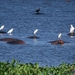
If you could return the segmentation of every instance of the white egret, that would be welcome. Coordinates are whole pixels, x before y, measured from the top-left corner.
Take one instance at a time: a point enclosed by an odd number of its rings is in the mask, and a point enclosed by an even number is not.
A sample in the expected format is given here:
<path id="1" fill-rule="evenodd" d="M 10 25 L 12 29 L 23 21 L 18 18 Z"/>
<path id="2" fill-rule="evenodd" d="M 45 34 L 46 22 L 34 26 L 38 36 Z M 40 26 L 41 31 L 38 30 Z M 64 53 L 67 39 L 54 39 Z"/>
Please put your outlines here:
<path id="1" fill-rule="evenodd" d="M 74 33 L 74 29 L 75 29 L 73 25 L 71 23 L 70 27 L 71 25 L 70 29 L 70 33 Z"/>
<path id="2" fill-rule="evenodd" d="M 0 28 L 1 31 L 4 27 L 4 26 L 3 24 Z"/>
<path id="3" fill-rule="evenodd" d="M 62 34 L 61 32 L 58 36 L 59 40 L 60 39 Z"/>
<path id="4" fill-rule="evenodd" d="M 35 36 L 38 31 L 38 29 L 34 30 L 34 33 L 33 33 Z"/>
<path id="5" fill-rule="evenodd" d="M 12 33 L 14 29 L 12 28 L 6 33 L 11 34 Z"/>

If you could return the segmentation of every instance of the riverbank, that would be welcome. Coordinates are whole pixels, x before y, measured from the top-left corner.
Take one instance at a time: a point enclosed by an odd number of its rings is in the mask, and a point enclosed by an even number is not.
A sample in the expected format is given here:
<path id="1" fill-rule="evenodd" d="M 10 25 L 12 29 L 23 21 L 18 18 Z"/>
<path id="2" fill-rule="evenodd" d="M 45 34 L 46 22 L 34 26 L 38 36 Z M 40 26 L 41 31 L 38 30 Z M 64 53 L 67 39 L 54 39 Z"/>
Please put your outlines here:
<path id="1" fill-rule="evenodd" d="M 12 62 L 0 62 L 0 75 L 75 75 L 75 63 L 71 64 L 69 64 L 63 63 L 58 66 L 54 66 L 48 67 L 49 66 L 41 67 L 40 67 L 38 63 L 32 64 L 34 63 L 28 63 L 22 64 L 19 62 L 13 59 Z"/>

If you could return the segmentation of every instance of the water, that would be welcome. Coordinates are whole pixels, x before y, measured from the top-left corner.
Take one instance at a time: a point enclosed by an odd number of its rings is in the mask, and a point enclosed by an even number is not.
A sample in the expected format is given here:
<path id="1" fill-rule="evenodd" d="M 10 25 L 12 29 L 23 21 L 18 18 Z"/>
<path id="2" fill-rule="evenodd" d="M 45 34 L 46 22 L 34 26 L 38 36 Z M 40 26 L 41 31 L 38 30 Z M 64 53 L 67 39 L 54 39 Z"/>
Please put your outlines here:
<path id="1" fill-rule="evenodd" d="M 22 45 L 11 45 L 4 42 L 0 42 L 0 61 L 11 61 L 14 57 L 14 59 L 19 60 L 23 63 L 27 63 L 31 62 L 34 63 L 38 62 L 40 65 L 41 66 L 47 66 L 45 65 L 52 66 L 56 66 L 62 63 L 62 62 L 69 63 L 73 63 L 75 60 L 75 37 L 72 37 L 72 38 L 67 35 L 69 33 L 70 25 L 71 24 L 73 24 L 75 28 L 75 1 L 73 0 L 70 1 L 72 2 L 66 2 L 66 0 L 35 0 L 14 0 L 16 1 L 11 0 L 5 1 L 6 0 L 1 0 L 0 3 L 0 25 L 5 25 L 4 31 L 8 31 L 10 28 L 14 28 L 13 35 L 3 34 L 5 35 L 0 35 L 0 38 L 4 38 L 8 37 L 17 38 L 22 40 L 26 42 L 26 44 Z M 62 39 L 67 42 L 71 42 L 70 43 L 66 43 L 63 45 L 53 45 L 49 43 L 48 42 L 56 40 L 59 33 L 62 33 Z M 40 38 L 38 39 L 30 39 L 26 37 L 33 35 L 33 32 L 37 27 L 39 30 L 37 34 L 37 36 Z M 37 15 L 35 12 L 36 9 L 40 7 L 41 8 L 40 13 L 42 13 Z"/>

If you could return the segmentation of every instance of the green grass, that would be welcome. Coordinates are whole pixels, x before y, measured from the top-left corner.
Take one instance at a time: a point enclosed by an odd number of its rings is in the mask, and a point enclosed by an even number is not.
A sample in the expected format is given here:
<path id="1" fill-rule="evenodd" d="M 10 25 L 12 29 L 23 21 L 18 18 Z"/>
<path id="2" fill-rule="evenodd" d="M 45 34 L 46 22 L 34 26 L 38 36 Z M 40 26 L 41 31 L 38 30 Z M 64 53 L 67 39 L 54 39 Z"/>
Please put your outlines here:
<path id="1" fill-rule="evenodd" d="M 46 66 L 44 67 L 40 67 L 38 63 L 32 64 L 33 63 L 28 63 L 22 64 L 17 61 L 13 59 L 11 63 L 7 62 L 0 62 L 0 75 L 75 75 L 75 63 L 71 64 L 69 64 L 63 63 L 58 66 L 52 67 L 54 66 L 50 67 Z"/>

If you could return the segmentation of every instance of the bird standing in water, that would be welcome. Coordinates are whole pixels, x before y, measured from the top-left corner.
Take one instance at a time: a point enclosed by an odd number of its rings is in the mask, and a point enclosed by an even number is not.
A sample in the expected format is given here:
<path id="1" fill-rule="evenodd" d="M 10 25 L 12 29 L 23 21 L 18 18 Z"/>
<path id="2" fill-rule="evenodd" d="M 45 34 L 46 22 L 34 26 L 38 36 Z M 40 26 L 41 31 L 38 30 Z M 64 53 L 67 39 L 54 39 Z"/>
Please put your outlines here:
<path id="1" fill-rule="evenodd" d="M 0 28 L 1 31 L 4 27 L 4 26 L 3 24 Z"/>
<path id="2" fill-rule="evenodd" d="M 40 10 L 40 8 L 38 8 L 35 12 L 38 14 Z"/>
<path id="3" fill-rule="evenodd" d="M 74 33 L 74 29 L 75 29 L 73 25 L 71 23 L 70 27 L 71 25 L 70 29 L 70 33 L 74 34 L 72 33 Z"/>
<path id="4" fill-rule="evenodd" d="M 38 29 L 34 30 L 34 33 L 33 33 L 35 36 L 38 31 Z"/>
<path id="5" fill-rule="evenodd" d="M 58 36 L 59 39 L 61 39 L 61 37 L 62 33 L 61 32 Z"/>

